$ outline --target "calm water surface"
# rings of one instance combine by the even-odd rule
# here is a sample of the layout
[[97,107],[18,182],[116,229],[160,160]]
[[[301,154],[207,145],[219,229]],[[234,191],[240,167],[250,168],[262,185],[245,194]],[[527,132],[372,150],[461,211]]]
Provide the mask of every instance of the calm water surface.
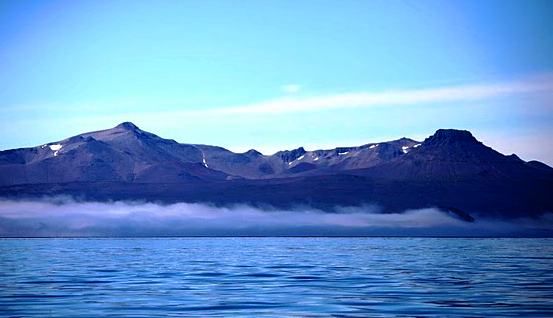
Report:
[[508,316],[553,316],[553,239],[382,238],[188,238],[66,239],[0,239],[0,317],[96,317],[100,316],[135,317],[244,316],[267,317],[317,317]]

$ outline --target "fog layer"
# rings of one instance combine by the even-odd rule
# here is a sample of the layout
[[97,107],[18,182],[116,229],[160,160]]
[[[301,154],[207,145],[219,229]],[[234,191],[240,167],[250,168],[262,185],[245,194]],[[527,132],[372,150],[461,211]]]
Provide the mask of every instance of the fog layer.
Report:
[[536,219],[525,218],[507,221],[485,219],[477,217],[475,222],[469,223],[456,218],[437,209],[410,210],[395,214],[380,214],[377,207],[370,206],[358,207],[336,208],[337,213],[328,213],[305,207],[292,210],[259,209],[243,205],[228,207],[216,207],[204,204],[194,204],[182,203],[170,205],[162,205],[151,203],[125,202],[100,203],[96,202],[77,202],[67,198],[57,197],[28,201],[0,200],[0,236],[5,237],[107,236],[226,236],[232,235],[245,236],[271,235],[310,236],[385,235],[412,236],[552,236],[553,222],[553,214],[547,213]]

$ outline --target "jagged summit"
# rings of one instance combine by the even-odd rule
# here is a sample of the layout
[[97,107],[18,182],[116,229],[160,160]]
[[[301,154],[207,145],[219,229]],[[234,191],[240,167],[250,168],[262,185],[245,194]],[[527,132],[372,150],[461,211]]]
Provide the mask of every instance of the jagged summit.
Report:
[[280,158],[285,162],[290,162],[295,160],[306,153],[306,151],[303,146],[293,150],[278,151],[274,156],[276,156]]
[[425,139],[424,144],[426,145],[430,145],[449,144],[457,142],[474,143],[479,143],[479,141],[475,138],[473,136],[470,132],[465,130],[447,129],[440,129],[435,132],[435,134]]

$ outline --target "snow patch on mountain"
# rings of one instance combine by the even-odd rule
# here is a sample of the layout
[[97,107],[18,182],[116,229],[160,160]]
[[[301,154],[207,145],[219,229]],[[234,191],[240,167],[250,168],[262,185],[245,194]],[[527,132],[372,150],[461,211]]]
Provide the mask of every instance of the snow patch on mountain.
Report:
[[59,151],[62,147],[62,145],[60,144],[54,144],[49,146],[52,151],[54,151],[54,156],[58,156],[57,155]]

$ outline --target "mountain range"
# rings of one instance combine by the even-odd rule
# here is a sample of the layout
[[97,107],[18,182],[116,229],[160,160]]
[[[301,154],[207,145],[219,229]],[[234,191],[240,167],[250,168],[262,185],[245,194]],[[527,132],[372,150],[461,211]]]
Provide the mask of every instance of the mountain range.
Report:
[[305,206],[331,211],[338,206],[355,206],[370,205],[378,207],[382,213],[396,212],[427,207],[438,207],[468,221],[474,220],[475,215],[501,218],[534,217],[553,210],[553,168],[538,161],[524,161],[515,155],[504,155],[481,143],[468,130],[440,129],[422,142],[407,138],[353,147],[342,147],[326,150],[307,151],[302,147],[266,155],[252,149],[243,153],[236,153],[217,146],[179,143],[142,130],[132,123],[124,122],[110,129],[84,133],[66,139],[29,148],[10,149],[0,152],[0,196],[8,198],[28,198],[57,195],[68,195],[80,200],[135,200],[164,203],[187,202],[211,203],[218,206],[237,204],[282,208]]

